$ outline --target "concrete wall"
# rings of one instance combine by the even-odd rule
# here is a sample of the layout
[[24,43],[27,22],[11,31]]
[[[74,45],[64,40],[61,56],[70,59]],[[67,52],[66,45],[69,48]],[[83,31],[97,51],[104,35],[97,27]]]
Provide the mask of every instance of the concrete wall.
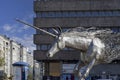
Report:
[[[61,51],[57,53],[51,58],[47,58],[46,55],[46,51],[35,50],[34,53],[34,59],[39,60],[44,60],[42,61],[46,60],[50,60],[48,61],[53,60],[79,60],[80,56],[78,55],[80,55],[80,51],[75,50],[67,51]],[[74,55],[74,56],[73,57],[73,55]]]
[[72,27],[87,26],[98,26],[102,27],[103,25],[103,27],[108,26],[109,27],[116,26],[120,26],[120,22],[118,21],[120,21],[120,17],[82,17],[78,18],[34,18],[34,25],[40,27],[40,28],[45,27],[51,27],[59,25],[59,26],[64,27]]
[[[51,44],[54,40],[54,38],[50,36],[46,35],[40,35],[36,34],[35,36],[34,34],[34,43],[37,44]],[[48,42],[48,40],[49,40],[49,41]]]
[[[3,61],[4,63],[5,61],[4,65],[0,66],[0,73],[1,71],[0,75],[1,77],[4,72],[5,74],[6,73],[9,78],[10,74],[10,64],[11,66],[10,62],[11,58],[10,57],[10,39],[5,36],[0,35],[0,58],[4,58]],[[2,72],[3,70],[3,73]]]
[[63,1],[59,0],[55,1],[51,0],[46,0],[48,1],[34,1],[34,11],[62,11],[66,10],[70,11],[75,10],[108,10],[112,9],[110,10],[115,9],[113,10],[117,9],[116,10],[120,9],[120,4],[119,6],[120,0],[89,0],[91,1],[87,0],[69,0],[71,1],[65,0],[61,0]]

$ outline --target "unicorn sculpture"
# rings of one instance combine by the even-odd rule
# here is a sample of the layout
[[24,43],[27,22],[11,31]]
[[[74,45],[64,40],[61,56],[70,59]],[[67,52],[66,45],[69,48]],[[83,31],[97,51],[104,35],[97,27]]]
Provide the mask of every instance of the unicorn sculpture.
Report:
[[74,28],[63,33],[61,33],[57,39],[57,40],[50,50],[48,51],[47,56],[50,57],[51,57],[56,53],[62,49],[66,47],[70,47],[72,48],[79,49],[81,53],[81,57],[82,65],[80,65],[80,62],[75,66],[78,67],[78,72],[80,68],[86,66],[86,67],[85,71],[81,72],[79,72],[80,80],[84,80],[87,76],[94,65],[102,63],[109,63],[113,60],[118,58],[119,56],[120,58],[120,33],[115,33],[112,31],[108,29],[99,29],[92,27],[94,28],[86,28],[88,29],[81,27],[77,27],[79,28]]
[[[112,30],[108,29],[99,29],[94,27],[90,28],[79,27],[75,28],[68,30],[65,32],[60,33],[60,35],[56,35],[48,32],[41,29],[39,29],[39,30],[44,32],[56,38],[56,40],[54,44],[47,53],[47,57],[52,57],[59,51],[66,47],[70,47],[75,49],[79,49],[80,51],[81,56],[80,60],[81,59],[75,67],[75,71],[78,71],[79,79],[80,80],[85,80],[85,79],[88,75],[93,66],[98,64],[105,63],[109,63],[113,60],[118,59],[119,56],[120,58],[120,33],[114,33]],[[80,68],[85,67],[84,71],[81,72]],[[19,20],[16,20],[23,23],[27,25],[26,23]],[[33,26],[31,27],[38,29],[37,27]],[[30,26],[32,25],[28,25]]]

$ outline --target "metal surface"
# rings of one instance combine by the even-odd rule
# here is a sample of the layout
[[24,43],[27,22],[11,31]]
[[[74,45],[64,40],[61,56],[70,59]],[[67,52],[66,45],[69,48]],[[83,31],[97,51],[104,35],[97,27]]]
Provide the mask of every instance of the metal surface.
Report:
[[[66,47],[70,47],[72,48],[79,49],[81,52],[81,57],[82,65],[79,64],[81,64],[80,60],[78,63],[75,67],[75,70],[78,70],[79,79],[80,80],[85,80],[85,79],[88,75],[93,66],[97,64],[104,63],[109,63],[113,60],[118,59],[120,56],[120,33],[115,33],[108,29],[98,29],[93,27],[91,28],[86,28],[80,27],[72,29],[69,30],[63,33],[59,33],[61,34],[58,36],[41,29],[40,29],[35,26],[33,26],[18,19],[17,20],[17,21],[29,26],[30,26],[43,32],[48,34],[48,35],[52,36],[56,38],[56,40],[54,44],[50,50],[48,51],[47,56],[48,57],[53,57],[53,55],[62,49]],[[84,67],[84,71],[81,70],[80,69],[82,69],[82,67]],[[79,73],[79,69],[81,71]]]
[[[49,57],[53,57],[53,55],[62,49],[66,47],[70,47],[73,48],[78,49],[82,52],[81,54],[82,56],[81,55],[82,62],[85,64],[81,67],[87,66],[83,72],[79,72],[79,74],[80,80],[84,80],[87,76],[94,65],[102,63],[108,63],[115,59],[118,59],[116,58],[120,57],[120,33],[115,33],[108,29],[98,29],[93,27],[91,28],[86,28],[88,29],[81,27],[77,27],[79,28],[75,28],[67,31],[63,33],[61,33],[61,34],[57,39],[51,49],[48,51],[47,56]],[[80,66],[80,62],[78,63],[76,68],[79,70]]]

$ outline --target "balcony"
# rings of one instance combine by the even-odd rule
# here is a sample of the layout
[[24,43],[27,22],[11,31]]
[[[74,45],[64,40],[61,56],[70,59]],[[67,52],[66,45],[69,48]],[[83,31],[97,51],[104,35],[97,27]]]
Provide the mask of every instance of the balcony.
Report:
[[110,1],[106,0],[90,0],[92,1],[86,0],[79,0],[73,1],[75,0],[67,1],[60,1],[62,0],[56,1],[49,0],[47,1],[34,1],[34,10],[35,12],[40,11],[67,11],[65,10],[69,11],[73,11],[84,10],[114,10],[112,9],[116,10],[120,9],[120,4],[119,6],[120,0],[108,0]]
[[72,27],[87,26],[100,26],[100,27],[104,26],[102,27],[106,26],[104,27],[110,26],[108,27],[116,26],[120,26],[119,20],[120,22],[120,17],[118,16],[106,16],[104,17],[87,17],[73,18],[34,18],[34,25],[36,26],[40,26],[41,28],[46,27],[48,27],[49,29],[49,27],[58,25],[62,27]]
[[34,59],[37,60],[44,60],[42,61],[49,60],[79,60],[80,56],[80,51],[75,50],[67,51],[63,50],[65,51],[61,51],[55,54],[52,58],[47,58],[46,56],[46,52],[48,51],[44,51],[36,50],[34,52]]
[[84,10],[82,9],[86,10],[84,9],[88,10],[89,8],[89,1],[84,2],[86,1],[82,2],[84,1],[68,1],[70,2],[66,1],[34,1],[34,11],[63,11],[68,10],[66,11],[71,10]]
[[48,35],[41,35],[35,34],[34,37],[34,44],[51,44],[54,40],[54,38]]

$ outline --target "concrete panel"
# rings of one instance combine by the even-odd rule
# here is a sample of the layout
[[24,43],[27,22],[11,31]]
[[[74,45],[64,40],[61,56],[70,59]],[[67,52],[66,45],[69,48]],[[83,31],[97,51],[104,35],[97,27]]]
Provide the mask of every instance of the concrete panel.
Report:
[[112,17],[91,17],[85,18],[87,17],[73,18],[35,18],[34,20],[34,24],[37,26],[42,28],[43,27],[50,27],[60,25],[58,26],[65,27],[72,27],[87,26],[101,26],[99,27],[110,26],[108,27],[112,26],[111,27],[114,25],[115,26],[120,26],[119,20],[120,22],[120,17],[114,17],[110,16]]
[[[34,59],[37,60],[79,60],[80,55],[80,51],[75,50],[71,51],[61,51],[55,54],[52,58],[47,58],[46,56],[46,52],[48,51],[44,51],[36,50],[34,52]],[[67,57],[66,58],[66,56],[67,56]]]
[[[34,44],[49,44],[53,42],[54,40],[54,38],[48,35],[40,35],[36,34],[35,36],[34,34]],[[49,41],[48,42],[48,40],[49,40]]]
[[[64,10],[62,11],[67,10],[81,10],[79,9],[84,10],[82,9],[86,10],[84,9],[89,10],[89,1],[68,1],[70,2],[66,1],[45,1],[47,2],[34,1],[34,11],[59,11]],[[85,7],[85,5],[86,5],[86,6]]]
[[116,10],[120,9],[120,4],[119,6],[120,0],[108,0],[110,1],[106,0],[75,0],[77,1],[74,0],[72,1],[34,1],[34,11],[66,11],[64,10],[71,11],[75,10],[73,11],[77,10],[75,11],[82,10],[114,10],[112,9]]

